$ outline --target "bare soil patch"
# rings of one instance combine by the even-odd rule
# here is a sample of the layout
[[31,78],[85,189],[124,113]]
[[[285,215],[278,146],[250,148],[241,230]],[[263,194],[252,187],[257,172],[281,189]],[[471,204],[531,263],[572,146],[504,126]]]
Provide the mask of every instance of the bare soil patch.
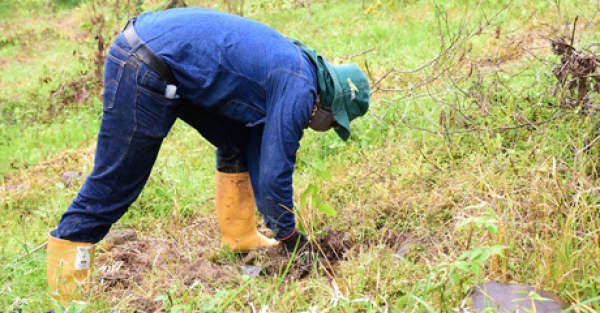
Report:
[[[98,288],[95,293],[110,294],[110,299],[121,300],[126,299],[128,309],[132,309],[136,312],[162,312],[162,304],[155,300],[155,296],[151,296],[140,293],[136,289],[145,289],[152,284],[158,290],[146,290],[151,294],[175,282],[190,287],[195,283],[218,284],[229,281],[236,272],[229,266],[216,264],[206,259],[202,253],[198,254],[194,253],[189,254],[185,251],[178,248],[178,244],[174,241],[154,238],[138,238],[122,232],[116,236],[108,236],[105,244],[100,246],[106,251],[98,255],[96,261]],[[190,258],[189,255],[195,256]]]
[[[237,285],[238,279],[243,273],[240,266],[247,265],[257,266],[262,269],[261,276],[280,277],[284,274],[286,282],[307,278],[311,275],[332,275],[340,261],[347,259],[354,244],[349,233],[326,229],[326,234],[315,238],[313,246],[318,256],[311,265],[297,257],[290,265],[288,253],[280,246],[255,250],[236,260],[221,260],[213,254],[218,249],[190,250],[186,247],[194,247],[195,243],[189,242],[184,249],[176,241],[153,238],[139,238],[129,230],[111,232],[100,246],[96,262],[98,287],[95,293],[104,295],[121,302],[126,301],[127,308],[140,312],[161,312],[163,303],[154,300],[157,291],[174,283],[188,287],[199,283],[208,290],[229,284]],[[152,288],[147,291],[155,296],[141,294],[138,290]],[[196,243],[200,247],[203,243]]]

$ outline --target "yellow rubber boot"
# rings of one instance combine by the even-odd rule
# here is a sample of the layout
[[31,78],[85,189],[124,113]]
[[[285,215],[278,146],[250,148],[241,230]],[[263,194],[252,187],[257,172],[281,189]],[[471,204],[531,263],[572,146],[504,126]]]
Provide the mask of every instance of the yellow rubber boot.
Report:
[[74,300],[81,300],[85,289],[83,285],[87,282],[92,270],[94,261],[95,245],[88,243],[74,242],[56,238],[53,231],[49,232],[47,251],[47,271],[49,291],[56,300],[62,305],[66,305]]
[[215,200],[218,223],[222,234],[222,240],[221,247],[228,246],[231,251],[240,252],[246,252],[258,247],[273,246],[277,245],[278,241],[266,237],[257,232],[256,221],[256,210],[255,201],[248,172],[236,173],[224,173],[217,171],[216,178],[216,196]]

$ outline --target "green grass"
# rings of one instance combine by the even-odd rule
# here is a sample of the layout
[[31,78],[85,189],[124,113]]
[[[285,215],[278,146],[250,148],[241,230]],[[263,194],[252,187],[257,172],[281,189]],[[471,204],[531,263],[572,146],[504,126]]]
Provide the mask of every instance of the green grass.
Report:
[[[228,282],[186,286],[174,273],[180,260],[170,260],[170,268],[149,270],[146,279],[126,297],[96,290],[88,300],[88,311],[128,311],[135,297],[158,301],[168,311],[250,311],[250,304],[257,310],[284,312],[318,311],[339,312],[448,312],[460,306],[471,286],[486,280],[527,283],[556,293],[582,312],[599,312],[600,268],[600,197],[598,193],[598,122],[595,112],[561,108],[559,96],[550,95],[555,82],[552,69],[559,58],[551,54],[548,38],[573,32],[563,26],[579,16],[575,47],[599,42],[597,4],[563,1],[559,10],[551,1],[514,1],[504,10],[505,1],[405,1],[363,1],[354,1],[314,0],[307,9],[282,0],[245,0],[244,15],[275,27],[287,36],[301,40],[335,62],[354,62],[369,72],[373,84],[381,78],[369,114],[353,123],[353,139],[343,144],[334,133],[305,133],[294,176],[296,203],[309,184],[317,184],[319,197],[337,210],[337,218],[324,215],[311,205],[297,206],[298,213],[312,234],[327,226],[350,233],[357,244],[350,258],[339,265],[334,282],[323,275],[279,285],[280,277],[249,279],[236,274]],[[66,186],[59,179],[64,171],[92,171],[95,139],[101,115],[100,90],[93,77],[94,36],[88,21],[93,3],[100,3],[99,11],[106,15],[107,29],[116,30],[136,8],[133,1],[114,11],[114,1],[72,1],[66,4],[52,1],[28,0],[19,5],[0,0],[0,71],[0,209],[0,312],[23,306],[28,311],[49,310],[54,304],[45,287],[45,250],[31,251],[45,241],[48,230],[54,227],[82,183]],[[184,255],[206,257],[222,265],[239,266],[239,259],[219,251],[214,212],[214,149],[192,129],[179,121],[166,139],[149,182],[140,197],[115,227],[134,227],[140,236],[172,240]],[[186,4],[225,9],[222,1],[190,1]],[[140,1],[141,9],[159,9],[165,1]],[[461,43],[441,58],[435,58],[454,42]],[[400,257],[395,240],[409,244]],[[65,28],[58,21],[74,21]],[[332,179],[324,179],[323,171],[330,172]],[[83,88],[89,96],[76,97]]]

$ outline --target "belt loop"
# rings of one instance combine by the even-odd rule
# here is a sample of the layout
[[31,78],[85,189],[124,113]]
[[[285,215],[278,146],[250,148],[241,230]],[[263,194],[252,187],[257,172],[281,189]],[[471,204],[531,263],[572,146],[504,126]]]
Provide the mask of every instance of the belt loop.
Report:
[[139,58],[137,54],[138,49],[139,49],[146,44],[142,41],[140,41],[134,46],[132,46],[129,52],[130,57],[131,56],[135,56]]

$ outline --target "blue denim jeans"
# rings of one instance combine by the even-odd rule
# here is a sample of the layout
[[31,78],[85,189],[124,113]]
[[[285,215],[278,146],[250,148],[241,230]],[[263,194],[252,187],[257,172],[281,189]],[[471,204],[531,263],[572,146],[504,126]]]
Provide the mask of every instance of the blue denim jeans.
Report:
[[163,140],[178,117],[196,129],[199,133],[216,147],[217,171],[235,173],[249,171],[259,211],[263,214],[267,227],[271,228],[279,240],[295,229],[294,215],[269,198],[263,202],[258,183],[262,136],[264,125],[260,124],[253,127],[207,110],[184,99],[169,99],[164,96],[166,82],[143,63],[129,55],[130,49],[120,35],[110,50],[105,63],[103,116],[98,137],[94,168],[76,197],[62,217],[56,232],[58,238],[74,241],[96,243],[104,238],[113,224],[119,220],[139,195],[147,181]]
[[110,50],[106,60],[104,80],[104,101],[102,122],[98,136],[94,168],[75,199],[62,217],[57,230],[58,237],[74,241],[87,242],[97,242],[105,236],[116,221],[121,218],[133,201],[138,197],[148,178],[157,156],[163,140],[176,120],[181,100],[164,98],[166,86],[165,81],[144,64],[128,53],[129,48],[120,36]]
[[242,123],[214,113],[206,110],[199,106],[195,105],[188,101],[183,100],[178,113],[179,118],[194,128],[207,140],[217,148],[216,153],[216,167],[218,171],[228,173],[239,173],[248,171],[247,150],[247,146],[251,129]]

